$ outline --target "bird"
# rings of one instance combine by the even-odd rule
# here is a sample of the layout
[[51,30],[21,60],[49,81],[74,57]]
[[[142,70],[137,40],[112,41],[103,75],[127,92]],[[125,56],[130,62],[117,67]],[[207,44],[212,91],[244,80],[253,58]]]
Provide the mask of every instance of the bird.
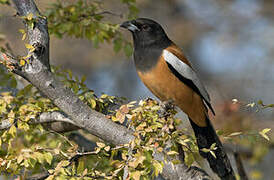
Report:
[[[200,155],[205,158],[206,158],[211,168],[221,179],[228,180],[234,180],[235,176],[229,160],[219,139],[214,128],[209,119],[209,109],[215,116],[215,113],[210,101],[210,97],[204,85],[193,68],[190,62],[181,49],[171,40],[169,38],[161,25],[152,19],[144,18],[139,18],[124,22],[119,26],[126,29],[131,32],[133,38],[134,54],[133,52],[134,61],[138,75],[147,88],[158,98],[163,102],[171,101],[181,109],[187,115],[194,132],[199,150]],[[201,150],[204,148],[209,149],[214,142],[217,148],[214,152],[216,157]]]

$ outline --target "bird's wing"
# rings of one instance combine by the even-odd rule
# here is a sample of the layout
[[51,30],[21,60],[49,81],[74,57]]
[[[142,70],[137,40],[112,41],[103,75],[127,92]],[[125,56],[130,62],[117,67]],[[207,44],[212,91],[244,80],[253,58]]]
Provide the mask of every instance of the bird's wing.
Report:
[[182,61],[175,55],[169,51],[165,49],[162,55],[165,61],[167,62],[168,66],[173,73],[178,78],[184,83],[188,85],[190,87],[198,94],[201,96],[207,105],[211,110],[214,115],[215,113],[210,103],[210,98],[208,93],[205,88],[205,87],[198,77],[194,70],[187,64]]

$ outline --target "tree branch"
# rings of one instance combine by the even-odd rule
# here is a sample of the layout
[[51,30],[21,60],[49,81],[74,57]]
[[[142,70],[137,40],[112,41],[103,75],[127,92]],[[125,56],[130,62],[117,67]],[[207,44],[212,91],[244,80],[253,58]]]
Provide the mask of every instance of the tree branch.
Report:
[[248,177],[245,171],[241,158],[239,153],[235,152],[234,155],[234,159],[235,157],[236,164],[240,178],[242,180],[248,180]]
[[[50,123],[51,130],[58,132],[63,132],[62,129],[68,131],[79,129],[79,127],[70,119],[60,112],[44,112],[36,119],[31,120],[29,123],[32,124],[37,124]],[[11,127],[12,125],[8,119],[7,119],[0,121],[0,130],[5,130]],[[59,126],[57,127],[54,126]]]
[[[46,18],[40,16],[40,14],[33,0],[13,0],[14,3],[20,16],[26,16],[31,13],[35,22],[33,28],[28,26],[26,22],[28,34],[29,42],[35,49],[35,51],[29,53],[29,63],[20,68],[16,62],[13,62],[12,71],[28,80],[32,84],[36,87],[45,95],[69,117],[72,123],[81,128],[85,129],[90,133],[104,140],[109,143],[116,145],[127,144],[135,138],[130,130],[109,120],[102,114],[93,110],[79,99],[76,95],[61,82],[57,80],[50,71],[49,58],[49,37],[47,29],[47,22]],[[155,155],[155,158],[165,162],[162,176],[168,179],[210,179],[204,172],[189,168],[182,164],[173,165],[171,160],[164,161],[164,154],[159,154]],[[9,62],[12,58],[8,57],[4,54],[0,52],[0,60]]]

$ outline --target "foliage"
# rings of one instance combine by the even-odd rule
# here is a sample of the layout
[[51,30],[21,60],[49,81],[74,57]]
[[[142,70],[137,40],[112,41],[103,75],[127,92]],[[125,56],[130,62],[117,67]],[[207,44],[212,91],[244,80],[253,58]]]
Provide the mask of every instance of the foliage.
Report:
[[14,76],[11,72],[7,72],[1,64],[0,66],[0,91],[15,90],[16,86],[17,86],[17,82]]
[[[60,178],[80,178],[84,177],[89,178],[103,177],[107,179],[122,177],[127,168],[130,177],[134,179],[140,179],[137,177],[143,177],[148,180],[151,175],[151,171],[155,177],[162,172],[163,162],[159,162],[153,159],[152,155],[154,151],[163,152],[170,156],[178,154],[177,149],[178,142],[185,145],[189,149],[191,149],[186,140],[190,137],[194,149],[197,153],[197,149],[191,136],[183,135],[183,131],[179,131],[175,130],[175,126],[179,125],[181,121],[173,117],[177,113],[172,109],[162,116],[160,107],[157,102],[153,100],[141,101],[138,106],[133,106],[134,102],[121,106],[116,112],[108,117],[123,124],[127,119],[129,127],[135,130],[136,139],[128,145],[117,147],[112,147],[101,142],[97,142],[97,147],[94,152],[75,161],[73,159],[79,152],[78,146],[73,142],[69,141],[65,136],[45,129],[40,125],[33,125],[31,122],[43,112],[54,111],[59,110],[49,100],[41,96],[37,90],[30,85],[28,85],[14,96],[10,93],[6,92],[1,94],[0,103],[1,120],[8,119],[12,125],[7,129],[1,132],[0,144],[2,148],[0,153],[1,171],[14,174],[19,174],[23,171],[21,178],[30,173],[33,174],[40,172],[41,169],[48,171],[50,175],[48,179],[59,177]],[[60,72],[55,69],[55,71],[62,78],[66,78],[65,83],[74,90],[76,94],[92,107],[100,111],[103,108],[108,107],[108,103],[112,102],[116,99],[112,96],[102,95],[99,99],[94,95],[92,91],[86,89],[86,86],[82,84],[84,80],[72,77],[70,71]]]
[[[79,179],[83,178],[88,179],[98,178],[111,179],[118,179],[127,174],[133,179],[150,179],[151,176],[156,176],[163,171],[163,162],[153,160],[153,153],[163,153],[167,156],[174,156],[178,155],[178,148],[182,147],[185,152],[185,163],[190,166],[194,161],[199,159],[198,148],[195,142],[194,136],[185,129],[180,129],[181,124],[181,120],[175,117],[176,111],[172,108],[168,110],[163,110],[156,100],[148,99],[140,102],[137,106],[135,101],[123,105],[115,111],[108,111],[110,105],[118,102],[121,103],[122,99],[104,94],[98,97],[84,85],[85,77],[81,77],[73,76],[69,70],[62,71],[58,68],[54,68],[53,72],[86,103],[92,108],[105,113],[107,117],[118,123],[125,124],[134,131],[135,140],[128,144],[121,146],[112,146],[103,142],[97,142],[97,147],[91,152],[85,154],[81,152],[77,144],[67,139],[67,134],[60,134],[43,128],[42,124],[35,124],[31,123],[43,112],[58,111],[60,110],[49,100],[45,98],[33,87],[29,85],[19,91],[14,95],[8,92],[1,93],[0,102],[0,112],[2,121],[8,119],[12,125],[7,129],[1,131],[0,146],[1,144],[0,160],[1,164],[0,171],[20,175],[21,179],[30,174],[42,173],[40,171],[46,171],[50,174],[48,179],[58,178],[63,179],[71,178],[74,179]],[[225,136],[228,139],[243,136],[243,133],[236,132]],[[213,155],[215,148],[213,143],[212,148],[202,150]],[[259,133],[265,135],[270,130],[266,129]],[[250,134],[247,136],[258,138],[257,134]],[[175,159],[174,164],[179,163]]]
[[[115,24],[111,22],[104,20],[105,16],[121,16],[111,12],[102,10],[103,2],[95,1],[88,1],[78,0],[75,2],[71,3],[63,1],[58,1],[50,6],[45,13],[48,19],[49,32],[60,38],[62,38],[64,35],[72,37],[81,38],[85,38],[92,41],[95,47],[98,47],[99,43],[108,42],[108,43],[113,42],[115,53],[123,49],[126,55],[130,56],[132,52],[132,48],[130,43],[124,39],[119,30],[119,24]],[[138,11],[135,5],[135,0],[122,0],[121,3],[127,5],[129,10],[129,19],[137,16]]]
[[0,4],[6,5],[10,5],[10,4],[9,0],[0,0]]

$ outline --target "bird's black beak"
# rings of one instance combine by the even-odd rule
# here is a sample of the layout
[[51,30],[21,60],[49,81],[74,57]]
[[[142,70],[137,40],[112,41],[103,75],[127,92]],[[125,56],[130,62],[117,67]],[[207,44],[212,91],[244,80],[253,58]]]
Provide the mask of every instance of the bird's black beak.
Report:
[[127,29],[132,32],[139,31],[140,31],[140,30],[134,22],[136,22],[134,20],[132,21],[127,21],[121,24],[120,27]]

